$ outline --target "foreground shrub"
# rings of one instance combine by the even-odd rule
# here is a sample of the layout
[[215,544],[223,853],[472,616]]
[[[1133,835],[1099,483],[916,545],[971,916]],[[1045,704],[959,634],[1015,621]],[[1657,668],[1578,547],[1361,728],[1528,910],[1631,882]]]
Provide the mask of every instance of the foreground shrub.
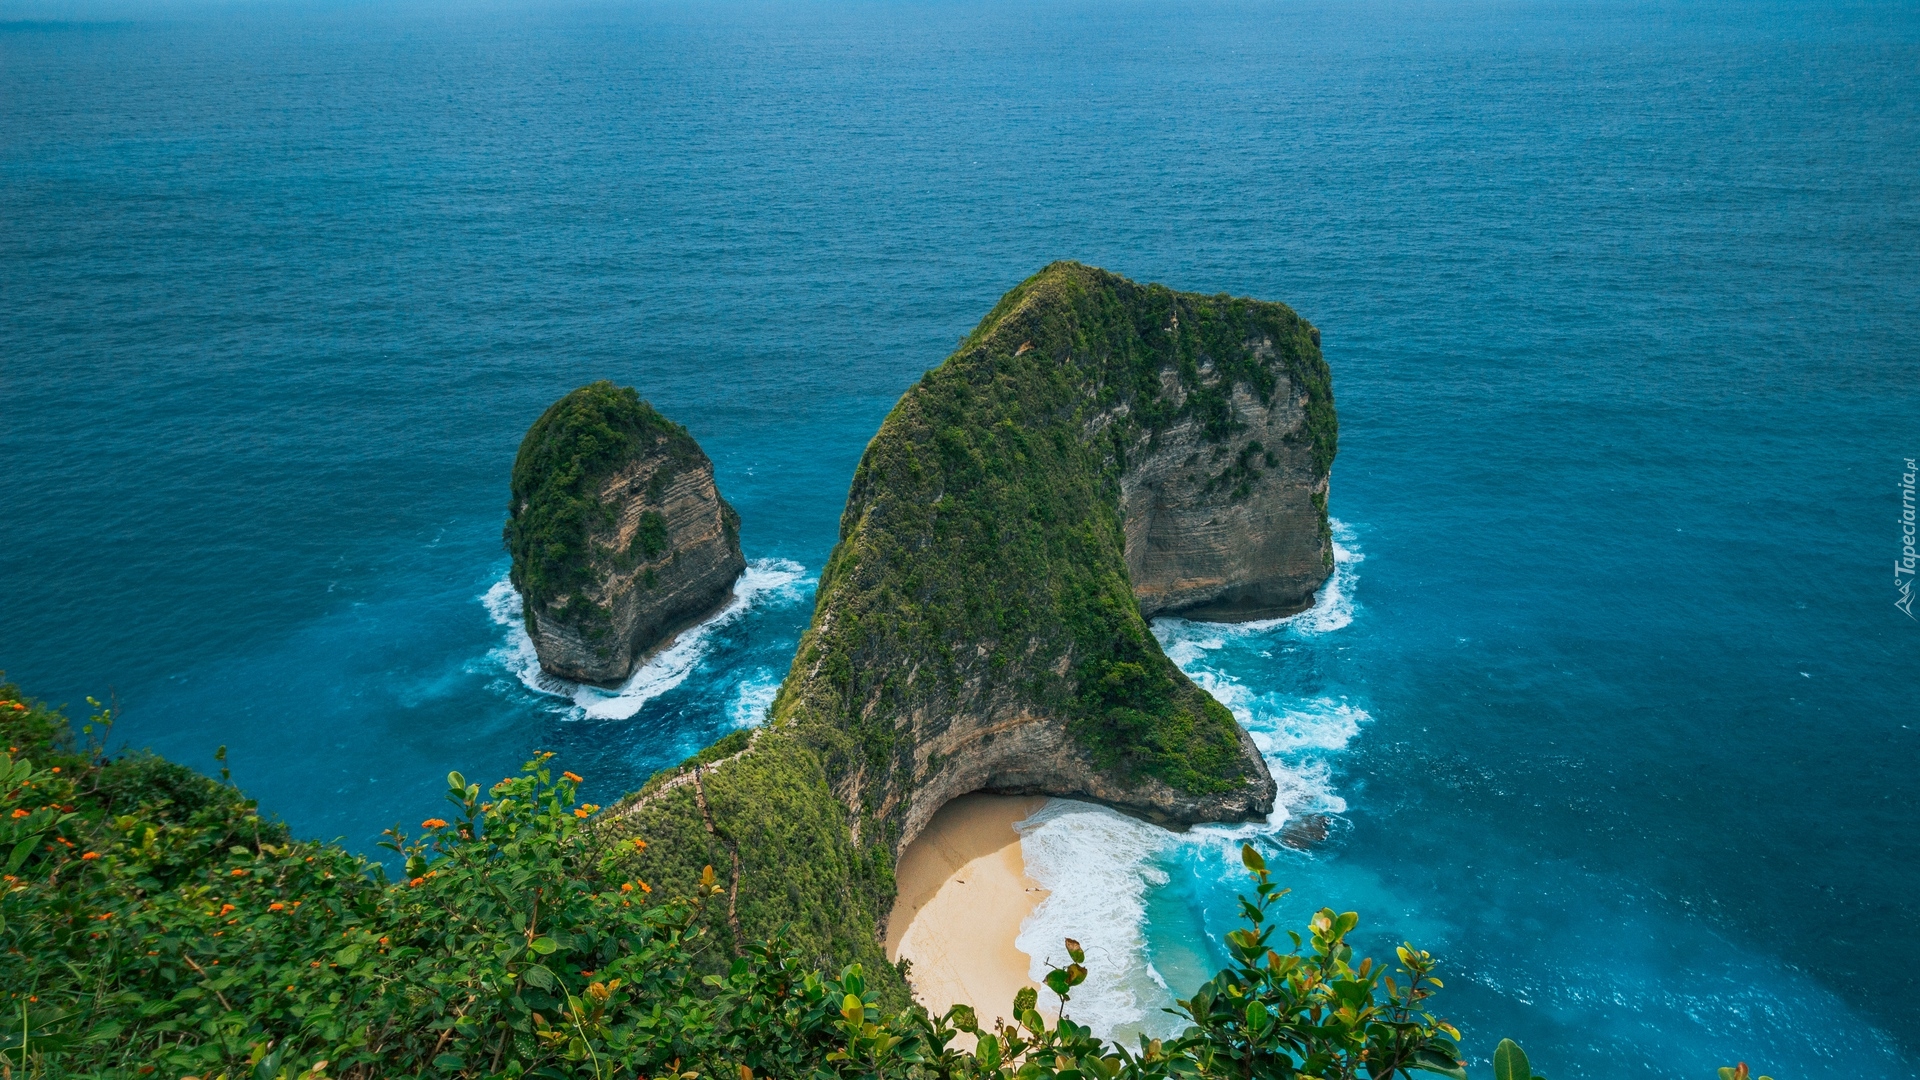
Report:
[[[1177,1038],[1111,1046],[1071,1019],[1071,997],[1086,975],[1080,945],[1067,941],[1070,964],[1047,975],[1061,1017],[1049,1025],[1031,989],[1014,999],[1014,1022],[982,1027],[972,1010],[885,1012],[858,964],[831,975],[811,968],[777,940],[734,948],[702,929],[698,911],[722,891],[710,867],[696,895],[664,898],[625,871],[643,840],[611,846],[588,826],[596,807],[574,803],[579,777],[552,773],[545,754],[489,788],[449,775],[450,817],[426,819],[415,837],[392,829],[386,843],[406,869],[402,880],[335,846],[294,840],[229,784],[144,754],[105,760],[96,741],[76,749],[59,714],[27,703],[0,686],[0,864],[0,977],[13,1017],[0,1024],[0,1066],[7,1076],[252,1078],[539,1077],[642,1080],[896,1078],[919,1080],[1159,1080],[1166,1078],[1388,1078],[1424,1071],[1464,1078],[1455,1029],[1431,1012],[1433,958],[1405,945],[1394,969],[1355,957],[1346,940],[1358,916],[1322,910],[1280,950],[1268,916],[1282,892],[1253,848],[1242,850],[1255,887],[1241,902],[1246,925],[1226,938],[1233,963],[1179,1005],[1190,1026]],[[1506,1041],[1494,1055],[1498,1080],[1537,1080],[1518,1047]],[[86,731],[112,722],[103,710]]]

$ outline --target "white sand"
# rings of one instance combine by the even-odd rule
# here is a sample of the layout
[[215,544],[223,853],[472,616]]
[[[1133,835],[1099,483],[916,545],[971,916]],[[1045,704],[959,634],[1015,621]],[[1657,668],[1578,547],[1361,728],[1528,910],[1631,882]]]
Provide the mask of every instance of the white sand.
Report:
[[971,1005],[985,1028],[997,1017],[1010,1018],[1013,995],[1021,988],[1034,985],[1029,978],[1030,956],[1014,947],[1022,922],[1048,893],[1026,875],[1015,825],[1045,804],[1044,798],[968,794],[946,804],[902,855],[895,872],[899,892],[888,924],[887,957],[910,959],[909,979],[918,1000],[937,1016],[957,1002]]

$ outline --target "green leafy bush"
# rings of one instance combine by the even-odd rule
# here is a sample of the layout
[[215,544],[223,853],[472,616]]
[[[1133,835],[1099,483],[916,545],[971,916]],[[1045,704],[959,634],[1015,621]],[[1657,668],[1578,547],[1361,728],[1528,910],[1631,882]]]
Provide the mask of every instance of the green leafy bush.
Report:
[[[99,752],[112,713],[94,714],[86,747],[76,747],[60,714],[26,701],[10,685],[0,686],[0,857],[0,978],[10,1016],[0,1027],[0,1076],[303,1080],[411,1077],[774,1080],[1383,1080],[1425,1071],[1465,1079],[1456,1030],[1432,1012],[1434,958],[1406,944],[1392,973],[1346,944],[1358,915],[1321,909],[1281,952],[1269,915],[1281,891],[1258,852],[1243,847],[1254,890],[1240,901],[1245,924],[1225,939],[1233,962],[1178,1005],[1189,1025],[1175,1038],[1109,1045],[1071,1018],[1072,994],[1088,975],[1079,943],[1065,942],[1070,963],[1044,979],[1059,1005],[1050,1024],[1031,988],[1013,999],[1013,1021],[984,1026],[966,1005],[934,1017],[918,1006],[892,1007],[859,963],[828,973],[787,945],[785,935],[744,943],[709,931],[702,914],[725,900],[723,876],[708,863],[685,895],[671,896],[630,872],[650,844],[591,824],[598,807],[574,802],[579,777],[552,773],[547,754],[488,788],[449,774],[449,818],[428,818],[414,837],[394,828],[386,844],[406,869],[401,881],[334,845],[293,840],[235,788],[147,754],[108,759]],[[1541,1080],[1517,1045],[1504,1040],[1493,1053],[1494,1080]],[[1723,1080],[1746,1080],[1745,1064],[1720,1071]]]

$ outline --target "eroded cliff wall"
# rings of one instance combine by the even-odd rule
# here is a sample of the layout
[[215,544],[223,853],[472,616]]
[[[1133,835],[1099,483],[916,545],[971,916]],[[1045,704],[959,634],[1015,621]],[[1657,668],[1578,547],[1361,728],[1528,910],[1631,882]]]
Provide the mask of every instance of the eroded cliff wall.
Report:
[[[1126,561],[1134,592],[1147,619],[1163,614],[1213,621],[1249,621],[1290,615],[1308,607],[1333,565],[1326,510],[1329,471],[1309,428],[1312,393],[1289,379],[1264,399],[1243,383],[1226,391],[1225,436],[1211,434],[1203,420],[1190,414],[1148,437],[1131,454],[1121,484]],[[1273,352],[1275,347],[1266,338],[1252,346],[1257,356]],[[1183,389],[1171,378],[1164,393],[1178,401]]]
[[744,562],[738,539],[738,516],[717,491],[711,462],[686,430],[653,410],[634,390],[602,382],[578,389],[551,407],[529,430],[516,461],[506,538],[513,557],[512,580],[524,599],[527,628],[544,671],[565,679],[607,685],[621,683],[647,653],[728,600]]

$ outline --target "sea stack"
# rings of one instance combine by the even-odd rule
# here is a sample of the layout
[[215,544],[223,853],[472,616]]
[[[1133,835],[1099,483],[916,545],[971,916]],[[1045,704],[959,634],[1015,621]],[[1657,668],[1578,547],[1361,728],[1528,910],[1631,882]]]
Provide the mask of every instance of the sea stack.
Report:
[[623,682],[648,653],[725,603],[745,565],[738,537],[739,516],[717,490],[712,463],[685,428],[662,416],[633,390],[600,381],[573,391],[549,408],[527,432],[515,460],[505,541],[512,557],[511,581],[523,599],[525,623],[544,671],[564,679],[607,686]]

